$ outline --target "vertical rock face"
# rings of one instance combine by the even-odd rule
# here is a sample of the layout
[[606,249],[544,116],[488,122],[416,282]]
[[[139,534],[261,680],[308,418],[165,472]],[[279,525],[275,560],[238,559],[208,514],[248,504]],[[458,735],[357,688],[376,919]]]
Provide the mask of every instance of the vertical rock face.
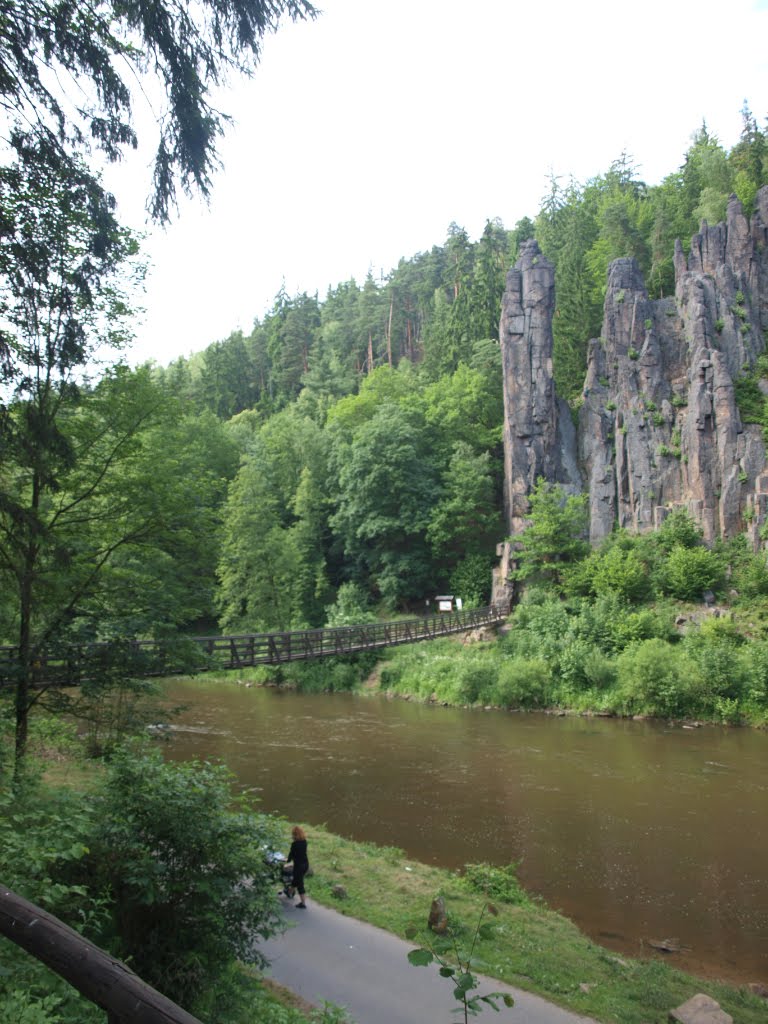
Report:
[[513,536],[524,527],[528,497],[539,476],[589,493],[591,539],[596,544],[617,525],[637,532],[658,527],[671,508],[684,506],[700,524],[707,542],[746,530],[756,546],[759,527],[768,513],[768,474],[761,426],[743,424],[735,400],[734,381],[752,371],[766,346],[768,326],[768,186],[759,192],[752,222],[748,222],[736,197],[730,199],[726,222],[710,228],[706,223],[692,240],[688,258],[678,243],[675,255],[675,298],[649,300],[639,269],[632,259],[616,259],[609,270],[601,338],[591,340],[577,431],[573,430],[570,412],[556,396],[552,376],[552,318],[554,311],[554,272],[534,241],[526,243],[506,283],[500,334],[504,369],[506,506],[508,529]]
[[555,393],[552,359],[552,317],[554,310],[554,267],[541,253],[537,243],[532,240],[523,244],[518,262],[508,274],[502,305],[500,328],[504,389],[505,508],[512,533],[518,532],[523,526],[528,509],[528,497],[539,476],[580,489],[581,481],[575,459],[575,432],[568,407]]

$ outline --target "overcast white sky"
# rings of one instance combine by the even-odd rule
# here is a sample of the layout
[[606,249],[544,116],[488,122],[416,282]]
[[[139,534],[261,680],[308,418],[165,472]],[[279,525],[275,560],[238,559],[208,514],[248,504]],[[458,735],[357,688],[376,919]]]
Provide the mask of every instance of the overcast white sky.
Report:
[[[270,308],[283,280],[288,293],[319,291],[353,277],[362,282],[369,267],[385,274],[401,259],[442,243],[453,220],[476,240],[488,218],[499,217],[507,227],[537,211],[550,172],[583,180],[604,171],[624,149],[632,155],[650,185],[680,165],[691,135],[704,118],[726,147],[738,141],[745,98],[763,126],[768,110],[768,0],[649,0],[635,4],[594,0],[318,0],[323,12],[315,22],[286,26],[266,41],[262,63],[252,81],[235,83],[220,102],[236,119],[220,149],[225,168],[217,175],[211,206],[187,201],[171,228],[151,232],[144,247],[152,267],[132,361],[154,358],[161,363],[198,350],[240,328],[246,331]],[[108,176],[125,217],[139,227],[146,177],[145,158],[135,157]]]

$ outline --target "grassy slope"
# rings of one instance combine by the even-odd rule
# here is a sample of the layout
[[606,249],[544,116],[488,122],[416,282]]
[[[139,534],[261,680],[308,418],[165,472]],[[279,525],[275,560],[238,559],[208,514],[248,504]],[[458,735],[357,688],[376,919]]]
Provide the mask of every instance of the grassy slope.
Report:
[[[525,896],[513,903],[492,899],[500,914],[492,919],[493,939],[480,942],[477,954],[482,962],[478,970],[599,1021],[627,1024],[660,1024],[668,1019],[668,1011],[702,990],[716,999],[738,1024],[764,1024],[768,1018],[768,1004],[747,991],[686,975],[657,960],[640,961],[618,956],[592,943],[567,919]],[[314,827],[308,827],[314,875],[308,885],[308,895],[326,905],[404,937],[409,927],[424,927],[432,899],[439,893],[445,897],[450,919],[472,929],[485,900],[454,873],[406,860],[402,851],[346,840]],[[333,896],[331,887],[342,884],[348,895],[342,900]]]

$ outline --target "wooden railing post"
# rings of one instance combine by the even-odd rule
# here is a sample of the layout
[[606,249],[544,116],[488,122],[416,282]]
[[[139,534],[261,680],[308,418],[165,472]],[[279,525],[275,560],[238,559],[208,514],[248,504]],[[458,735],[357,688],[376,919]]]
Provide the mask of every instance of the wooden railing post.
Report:
[[0,933],[24,949],[69,983],[87,999],[107,1012],[109,1024],[202,1024],[199,1020],[144,982],[123,963],[109,955],[51,914],[4,887],[0,885]]

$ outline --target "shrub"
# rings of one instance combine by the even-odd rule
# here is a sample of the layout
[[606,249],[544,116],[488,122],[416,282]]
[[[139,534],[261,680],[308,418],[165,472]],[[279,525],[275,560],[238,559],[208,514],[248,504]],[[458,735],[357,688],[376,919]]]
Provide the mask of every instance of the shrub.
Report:
[[461,703],[470,704],[492,700],[493,692],[495,687],[497,672],[495,667],[488,663],[468,661],[457,664],[457,676],[456,699]]
[[336,600],[327,610],[326,617],[326,626],[331,627],[338,627],[376,621],[376,617],[370,608],[367,594],[361,586],[351,581],[340,585],[337,595]]
[[615,674],[613,664],[599,648],[580,638],[575,638],[565,646],[560,657],[558,677],[565,690],[572,693],[594,689],[601,690],[611,686],[615,680]]
[[366,679],[379,659],[374,650],[353,655],[344,655],[303,662],[299,661],[278,667],[279,679],[282,683],[294,687],[297,691],[305,693],[340,692],[350,690]]
[[561,575],[561,587],[564,594],[569,597],[588,596],[594,593],[593,585],[595,572],[600,560],[599,552],[593,551],[589,556],[565,568]]
[[744,656],[745,638],[730,620],[706,619],[698,630],[688,633],[683,642],[683,647],[687,655],[698,668],[701,680],[701,698],[709,711],[715,711],[721,719],[723,705],[718,709],[718,700],[738,700],[744,695],[752,678],[752,666],[749,658]]
[[503,707],[537,708],[546,706],[549,701],[551,674],[548,665],[542,660],[519,658],[511,658],[500,665],[493,693],[493,703]]
[[744,555],[735,568],[732,578],[732,582],[735,588],[743,598],[751,599],[757,597],[768,595],[768,566],[764,552]]
[[[81,885],[73,884],[69,878],[87,852],[88,837],[92,822],[92,808],[75,791],[47,792],[29,772],[18,787],[0,787],[0,874],[4,885],[58,917],[75,929],[92,937],[105,915],[100,893],[91,894]],[[56,974],[13,942],[3,940],[0,944],[0,1024],[102,1024],[105,1015]]]
[[525,602],[519,606],[512,620],[512,628],[501,644],[505,653],[530,659],[552,661],[556,659],[569,628],[569,618],[567,610],[560,600],[550,597],[541,604]]
[[635,549],[623,550],[617,546],[610,548],[596,560],[592,580],[592,586],[596,595],[614,594],[628,601],[641,601],[649,596],[649,579],[647,567]]
[[628,649],[617,659],[617,673],[621,702],[625,711],[631,713],[644,713],[661,717],[676,717],[684,715],[695,709],[697,676],[692,663],[680,653],[678,649],[658,639],[650,639]]
[[619,653],[632,643],[652,638],[667,639],[671,633],[671,617],[662,611],[651,609],[634,610],[616,594],[606,593],[591,603],[585,603],[572,627],[574,634],[586,639],[607,655]]
[[271,875],[264,861],[263,849],[280,843],[276,823],[238,807],[231,786],[232,777],[224,767],[198,762],[167,764],[157,755],[125,750],[116,757],[96,810],[97,823],[90,847],[88,885],[94,891],[108,894],[112,910],[112,949],[146,981],[183,1006],[205,1008],[204,1001],[229,972],[236,960],[261,963],[254,941],[256,936],[267,937],[278,929],[281,921]]
[[485,863],[465,864],[463,875],[464,883],[471,892],[480,894],[493,901],[515,904],[530,904],[530,898],[521,885],[516,876],[517,865],[513,863],[506,866],[495,866]]
[[760,389],[757,377],[751,375],[746,377],[735,379],[734,384],[735,399],[743,424],[751,423],[761,425],[765,423],[765,398]]
[[451,592],[461,596],[465,607],[478,607],[485,604],[490,600],[492,579],[492,561],[487,555],[479,554],[472,554],[463,559],[456,567],[450,577]]
[[662,571],[663,585],[666,592],[678,600],[687,601],[701,600],[705,591],[709,590],[716,591],[722,587],[724,577],[723,566],[715,554],[705,547],[689,548],[678,545],[669,553]]
[[701,531],[699,527],[687,511],[681,507],[671,511],[656,534],[656,538],[659,545],[664,551],[670,551],[677,546],[692,548],[698,546],[701,542]]

